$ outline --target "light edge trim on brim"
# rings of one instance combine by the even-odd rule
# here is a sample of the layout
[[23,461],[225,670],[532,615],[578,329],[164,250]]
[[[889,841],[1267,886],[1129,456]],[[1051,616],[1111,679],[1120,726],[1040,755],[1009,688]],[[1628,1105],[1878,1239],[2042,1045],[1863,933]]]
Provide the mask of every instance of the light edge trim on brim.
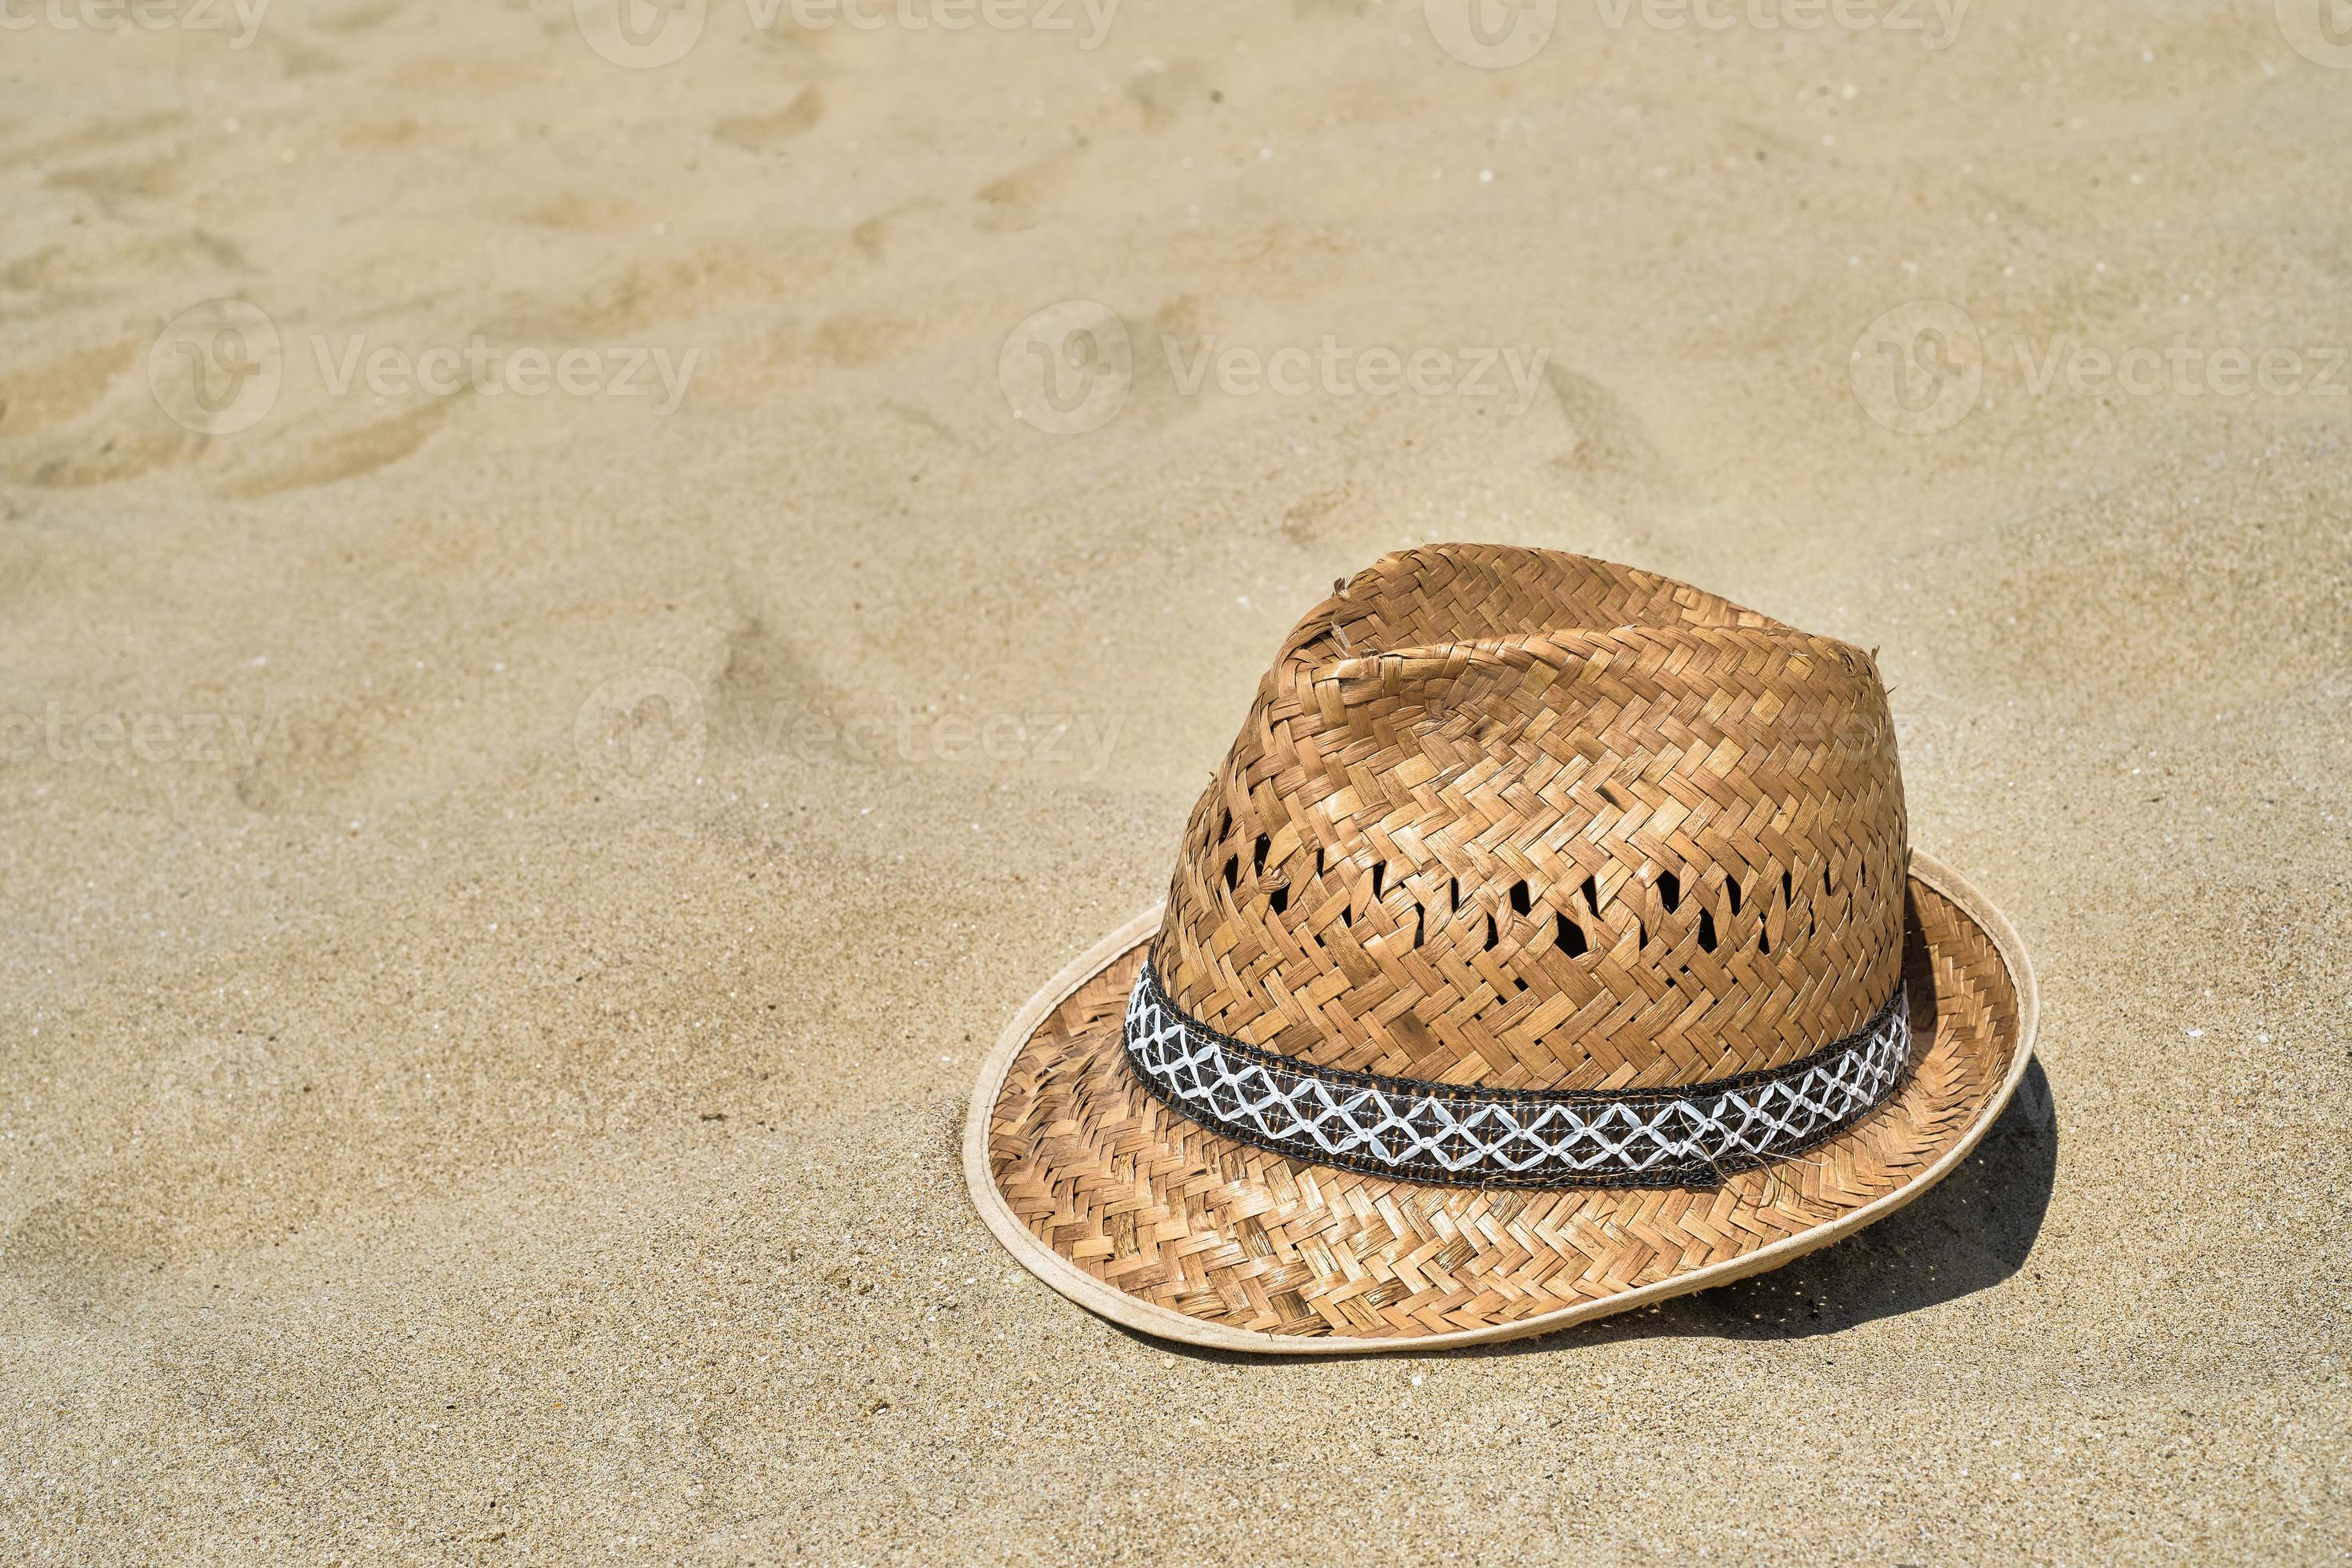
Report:
[[2017,1039],[2008,1071],[1975,1119],[1939,1158],[1906,1184],[1851,1213],[1736,1258],[1613,1295],[1518,1321],[1412,1337],[1312,1336],[1285,1335],[1210,1322],[1136,1299],[1109,1286],[1045,1246],[1015,1216],[995,1182],[988,1149],[989,1124],[1012,1064],[1045,1018],[1106,966],[1157,931],[1166,906],[1156,904],[1117,928],[1057,973],[1013,1018],[982,1062],[965,1124],[963,1159],[967,1185],[984,1223],[1022,1266],[1057,1293],[1102,1318],[1155,1338],[1250,1354],[1337,1355],[1442,1349],[1532,1337],[1767,1271],[1848,1236],[1895,1212],[1932,1188],[1970,1153],[2008,1104],[2032,1058],[2039,1009],[2037,982],[2021,942],[2006,917],[1957,871],[1923,852],[1912,851],[1908,874],[1952,903],[1990,939],[2017,995]]

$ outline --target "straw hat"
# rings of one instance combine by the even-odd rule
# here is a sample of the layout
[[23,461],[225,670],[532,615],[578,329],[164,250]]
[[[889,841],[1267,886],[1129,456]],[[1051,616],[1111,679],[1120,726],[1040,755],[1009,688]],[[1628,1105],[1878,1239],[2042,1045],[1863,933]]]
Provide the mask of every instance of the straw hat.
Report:
[[1142,1332],[1228,1349],[1318,1353],[1424,1348],[1530,1335],[1776,1267],[1895,1211],[1951,1171],[1992,1123],[2026,1068],[2037,1014],[2032,973],[2009,923],[1956,873],[1909,849],[1893,725],[1873,656],[1657,575],[1551,551],[1454,544],[1393,553],[1343,585],[1293,630],[1186,830],[1167,901],[1110,933],[1024,1005],[983,1064],[965,1136],[967,1180],[987,1223],[1029,1269],[1074,1301]]

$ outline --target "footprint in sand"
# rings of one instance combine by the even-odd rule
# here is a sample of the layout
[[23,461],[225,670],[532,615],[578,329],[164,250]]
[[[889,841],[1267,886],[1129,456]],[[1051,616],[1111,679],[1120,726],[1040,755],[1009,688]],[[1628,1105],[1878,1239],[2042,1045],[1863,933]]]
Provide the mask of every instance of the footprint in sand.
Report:
[[933,197],[916,197],[858,223],[851,232],[851,240],[867,261],[880,261],[893,227],[906,219],[939,207],[940,204]]
[[178,194],[188,161],[184,153],[175,151],[147,161],[82,166],[54,171],[43,182],[45,188],[83,191],[104,201],[160,199]]
[[0,439],[12,438],[78,417],[98,405],[118,376],[136,364],[141,345],[137,339],[127,339],[113,344],[71,352],[40,367],[0,379]]
[[849,313],[832,317],[819,326],[811,341],[811,349],[817,356],[836,366],[849,367],[878,363],[914,342],[920,335],[920,328],[912,321],[896,318]]
[[734,753],[751,760],[772,760],[789,751],[796,736],[814,721],[830,713],[837,704],[820,674],[756,605],[756,597],[740,582],[730,585],[740,619],[728,635],[725,662],[712,684],[715,725],[720,743]]
[[1675,500],[1681,492],[1672,464],[1636,416],[1613,393],[1597,382],[1554,363],[1544,371],[1544,379],[1553,393],[1573,437],[1573,446],[1551,462],[1593,500],[1611,510],[1646,509]]
[[712,134],[722,142],[753,153],[770,153],[815,127],[822,120],[825,106],[821,89],[813,86],[803,89],[788,108],[767,116],[737,116],[722,118],[714,123]]
[[1169,64],[1152,61],[1138,68],[1126,85],[1127,97],[1141,110],[1146,129],[1157,131],[1171,123],[1186,112],[1210,108],[1222,100],[1210,85],[1205,69],[1196,61],[1186,59]]
[[83,489],[134,478],[150,471],[175,467],[193,460],[205,449],[205,438],[161,420],[150,409],[145,421],[130,429],[107,432],[94,437],[74,438],[71,432],[62,432],[37,445],[33,453],[7,462],[4,470],[13,481],[39,488],[59,489]]
[[530,221],[543,226],[569,232],[590,233],[618,232],[646,227],[646,219],[634,205],[619,200],[593,200],[565,191],[526,215]]
[[1055,160],[1047,159],[1005,175],[981,187],[974,195],[982,208],[977,226],[983,233],[1018,232],[1034,227],[1039,221],[1038,208],[1046,195]]
[[0,265],[0,288],[12,292],[31,292],[47,286],[54,265],[63,253],[59,246],[48,246],[32,253]]
[[[16,482],[46,489],[82,489],[191,461],[204,447],[202,428],[184,418],[170,422],[158,416],[158,405],[131,388],[140,381],[141,341],[135,339],[69,353],[46,364],[0,382],[0,470]],[[225,384],[215,382],[215,392],[226,391]],[[110,399],[120,400],[109,413]]]
[[326,48],[299,40],[281,41],[278,47],[281,68],[287,79],[299,80],[333,75],[348,68],[345,60]]
[[191,122],[184,111],[170,109],[100,121],[73,132],[0,154],[0,168],[45,164],[182,130]]
[[361,3],[328,8],[313,13],[308,24],[315,31],[345,35],[368,31],[389,20],[404,9],[404,0],[361,0]]
[[109,1309],[139,1288],[139,1282],[172,1255],[168,1226],[162,1217],[150,1212],[135,1212],[119,1194],[110,1190],[102,1194],[77,1193],[34,1205],[7,1233],[0,1249],[10,1260],[10,1273],[63,1319],[77,1321],[89,1318],[93,1309]]
[[327,809],[326,803],[348,791],[361,777],[365,762],[365,739],[370,715],[348,703],[311,717],[282,718],[242,744],[251,754],[236,775],[233,792],[238,803],[254,811],[271,816],[300,808]]
[[464,395],[431,397],[398,416],[356,430],[342,432],[323,439],[299,458],[239,476],[226,487],[232,495],[250,499],[335,484],[387,468],[416,451],[445,421]]

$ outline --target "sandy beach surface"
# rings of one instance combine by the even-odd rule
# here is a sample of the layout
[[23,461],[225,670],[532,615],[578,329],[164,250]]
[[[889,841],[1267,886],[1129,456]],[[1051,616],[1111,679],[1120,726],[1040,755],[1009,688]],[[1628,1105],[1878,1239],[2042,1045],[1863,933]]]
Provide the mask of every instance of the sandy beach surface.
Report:
[[[6,0],[0,53],[0,1552],[25,1562],[2318,1563],[2352,1553],[2352,41],[2316,4],[1530,4],[999,0],[982,12],[689,0],[623,16],[549,0]],[[1662,571],[1880,652],[1901,728],[1914,843],[1960,868],[2013,918],[2040,969],[2040,1064],[1976,1161],[1885,1226],[1764,1279],[1495,1352],[1278,1363],[1161,1347],[1067,1306],[996,1246],[965,1196],[957,1140],[979,1057],[1033,989],[1163,889],[1183,819],[1287,626],[1338,578],[1401,545],[1458,538],[1559,546]]]

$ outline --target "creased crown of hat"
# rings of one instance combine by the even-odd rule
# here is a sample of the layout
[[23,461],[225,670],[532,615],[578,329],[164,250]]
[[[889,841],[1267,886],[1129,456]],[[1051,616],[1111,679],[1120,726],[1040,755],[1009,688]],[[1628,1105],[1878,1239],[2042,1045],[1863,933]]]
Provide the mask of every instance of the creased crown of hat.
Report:
[[1906,831],[1893,729],[1872,657],[1654,574],[1554,552],[1452,545],[1391,555],[1349,581],[1299,624],[1259,687],[1244,726],[1191,816],[1150,964],[1167,1000],[1197,1026],[1302,1065],[1505,1090],[1654,1090],[1784,1068],[1865,1026],[1895,990],[1901,965]]

